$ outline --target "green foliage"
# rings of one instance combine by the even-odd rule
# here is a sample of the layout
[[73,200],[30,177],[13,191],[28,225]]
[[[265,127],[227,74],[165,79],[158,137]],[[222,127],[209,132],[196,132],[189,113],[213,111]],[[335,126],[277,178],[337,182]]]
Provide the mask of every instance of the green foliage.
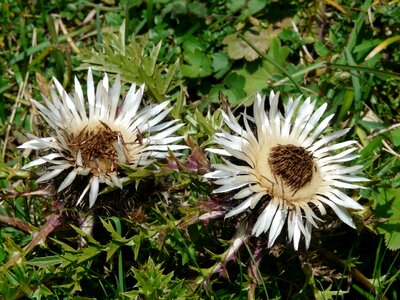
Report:
[[[288,299],[334,299],[339,298],[398,299],[400,232],[400,104],[399,65],[400,7],[397,1],[297,1],[241,0],[219,1],[154,0],[150,1],[33,1],[29,2],[5,0],[0,3],[0,136],[0,299],[75,299],[86,298],[109,299],[245,299],[283,298]],[[358,231],[340,226],[327,216],[320,230],[315,230],[311,250],[296,252],[283,240],[270,250],[266,248],[264,239],[245,236],[238,226],[238,219],[222,219],[228,200],[211,193],[213,187],[200,176],[210,170],[210,164],[220,161],[219,156],[205,152],[223,125],[222,112],[231,107],[238,116],[253,101],[255,93],[271,89],[296,98],[301,92],[329,105],[327,114],[335,114],[331,129],[352,128],[346,138],[358,140],[360,149],[358,163],[364,166],[365,176],[371,180],[362,191],[353,193],[366,210],[353,214]],[[146,169],[122,168],[127,175],[122,192],[115,188],[103,189],[101,206],[87,213],[81,208],[60,207],[52,184],[38,185],[33,182],[36,175],[20,168],[33,153],[22,152],[15,148],[26,139],[20,132],[46,133],[30,103],[32,97],[42,102],[43,83],[55,75],[64,86],[70,86],[73,76],[83,77],[88,66],[95,70],[121,76],[122,81],[146,85],[146,102],[157,103],[170,99],[173,109],[170,115],[186,125],[179,130],[192,150]],[[87,233],[79,224],[88,214],[94,217],[93,234]],[[49,217],[60,218],[60,225],[50,222]]]
[[377,225],[377,229],[379,233],[383,233],[385,236],[385,242],[389,250],[396,250],[400,249],[400,233],[398,229],[400,225],[400,188],[393,188],[391,189],[387,188],[383,189],[381,188],[376,192],[372,194],[374,202],[374,207],[376,215],[383,219],[385,221]]
[[183,55],[185,63],[181,66],[182,75],[191,78],[198,78],[210,76],[212,73],[212,62],[211,58],[205,55],[202,49],[196,49],[192,52],[185,51],[184,56]]
[[173,272],[165,275],[163,273],[163,269],[161,269],[161,264],[155,264],[150,256],[148,260],[144,265],[139,268],[141,269],[132,268],[132,272],[134,273],[134,277],[137,281],[136,288],[138,289],[122,294],[130,299],[136,299],[141,296],[145,299],[187,299],[188,292],[184,285],[184,280],[172,280],[173,276]]
[[125,32],[124,25],[122,25],[119,34],[109,34],[103,37],[102,50],[101,52],[87,50],[81,54],[80,59],[85,63],[80,68],[86,68],[90,67],[95,70],[100,70],[109,73],[119,74],[123,80],[134,83],[139,85],[144,83],[148,94],[154,101],[161,102],[165,101],[167,97],[179,84],[175,76],[179,61],[170,66],[159,64],[159,55],[161,47],[161,42],[151,48],[148,55],[145,55],[145,38],[138,39],[133,37],[128,41],[125,40]]

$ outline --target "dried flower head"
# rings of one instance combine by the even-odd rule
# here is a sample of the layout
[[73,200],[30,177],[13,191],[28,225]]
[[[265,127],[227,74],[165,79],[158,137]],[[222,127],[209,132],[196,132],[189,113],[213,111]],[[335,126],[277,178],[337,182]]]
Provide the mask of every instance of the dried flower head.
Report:
[[168,150],[174,151],[186,148],[186,146],[172,144],[182,139],[182,136],[172,136],[183,124],[176,124],[176,120],[159,123],[167,116],[171,109],[166,109],[168,101],[139,110],[140,103],[143,95],[144,84],[137,90],[135,84],[131,86],[122,104],[119,104],[121,89],[121,83],[118,75],[113,85],[110,89],[107,75],[99,82],[95,91],[92,72],[89,68],[87,86],[87,103],[79,82],[75,77],[75,91],[74,95],[68,95],[59,82],[54,78],[55,87],[57,91],[51,90],[51,101],[44,96],[44,105],[32,99],[32,101],[53,132],[53,136],[41,138],[28,134],[30,140],[19,147],[24,148],[45,150],[47,154],[25,165],[24,169],[43,164],[49,164],[45,174],[38,178],[37,182],[45,181],[57,176],[65,170],[70,171],[58,188],[59,192],[70,186],[77,176],[90,176],[89,182],[76,203],[79,204],[89,190],[89,206],[92,207],[98,195],[100,183],[104,183],[122,188],[122,182],[120,176],[120,164],[124,164],[134,167],[146,166],[156,158],[165,158],[168,154]]
[[[322,135],[334,115],[330,115],[321,121],[320,120],[327,107],[326,103],[314,111],[316,103],[308,98],[301,104],[301,96],[295,100],[289,99],[283,114],[278,110],[279,95],[271,91],[269,99],[270,109],[265,111],[265,98],[258,94],[254,106],[254,118],[248,117],[245,112],[243,119],[244,129],[238,122],[231,112],[223,113],[224,121],[234,134],[224,131],[217,134],[215,140],[224,149],[208,149],[209,151],[237,159],[241,163],[234,163],[223,158],[223,163],[214,165],[215,171],[205,174],[206,178],[215,179],[215,183],[221,186],[213,192],[222,193],[237,190],[232,199],[243,201],[226,214],[227,219],[249,209],[253,210],[261,200],[264,204],[260,207],[264,207],[252,229],[252,234],[256,236],[269,231],[268,240],[268,247],[272,246],[281,232],[286,221],[289,242],[292,240],[297,251],[301,235],[305,235],[306,247],[310,245],[312,226],[318,228],[316,220],[323,221],[315,214],[318,209],[321,215],[326,215],[325,205],[329,206],[343,222],[350,226],[355,227],[347,208],[362,210],[363,207],[340,190],[361,188],[355,183],[368,180],[357,175],[363,167],[359,165],[345,167],[342,163],[351,161],[358,157],[355,153],[354,141],[347,141],[334,144],[329,144],[347,133],[349,129],[342,130],[326,135]],[[252,128],[256,128],[254,133]]]

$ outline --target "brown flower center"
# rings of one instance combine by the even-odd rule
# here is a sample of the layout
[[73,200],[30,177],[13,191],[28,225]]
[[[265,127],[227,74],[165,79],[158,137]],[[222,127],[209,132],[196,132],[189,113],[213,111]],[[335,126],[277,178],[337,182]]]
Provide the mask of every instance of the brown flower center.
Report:
[[285,184],[290,187],[293,191],[297,191],[309,182],[310,182],[313,176],[314,164],[314,160],[312,154],[304,148],[289,144],[287,145],[280,145],[273,147],[269,156],[268,161],[273,174],[280,177]]
[[119,162],[118,158],[117,143],[119,139],[124,151],[125,159],[128,160],[124,139],[119,131],[114,131],[105,123],[101,122],[101,125],[94,129],[89,129],[86,127],[77,135],[69,138],[69,142],[68,144],[75,156],[76,156],[79,150],[81,152],[83,168],[84,167],[92,169],[92,172],[99,173],[106,173],[116,171]]

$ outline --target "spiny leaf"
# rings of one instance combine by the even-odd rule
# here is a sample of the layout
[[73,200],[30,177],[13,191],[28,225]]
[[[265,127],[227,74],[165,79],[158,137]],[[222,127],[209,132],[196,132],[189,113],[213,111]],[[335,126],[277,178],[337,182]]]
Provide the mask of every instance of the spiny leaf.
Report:
[[38,257],[34,258],[26,262],[29,265],[35,266],[43,268],[59,264],[63,263],[62,262],[62,260],[59,255],[52,255],[54,256]]

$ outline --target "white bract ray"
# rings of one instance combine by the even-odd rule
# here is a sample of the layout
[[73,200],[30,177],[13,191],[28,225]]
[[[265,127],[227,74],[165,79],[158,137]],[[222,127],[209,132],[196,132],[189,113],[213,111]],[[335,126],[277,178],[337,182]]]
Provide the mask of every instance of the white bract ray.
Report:
[[[231,198],[242,202],[227,213],[225,217],[229,218],[249,210],[253,210],[261,201],[265,201],[263,209],[253,227],[252,234],[258,236],[268,232],[268,247],[274,245],[286,222],[289,242],[293,241],[294,249],[298,250],[301,234],[305,237],[306,248],[308,248],[311,240],[312,227],[318,227],[316,220],[323,221],[316,213],[326,215],[325,205],[330,207],[345,224],[355,227],[351,217],[347,209],[363,210],[362,206],[344,193],[341,189],[357,189],[362,187],[355,183],[368,181],[359,175],[362,166],[346,166],[341,163],[352,161],[359,156],[353,153],[357,149],[353,147],[355,140],[332,144],[333,141],[346,134],[348,130],[343,130],[323,135],[333,115],[321,119],[327,107],[326,103],[316,109],[316,102],[308,98],[304,101],[299,98],[289,100],[283,113],[278,110],[279,94],[271,92],[269,98],[269,111],[265,111],[265,98],[258,94],[254,106],[254,118],[250,118],[244,112],[242,127],[231,112],[223,113],[225,123],[233,133],[222,131],[216,135],[215,141],[221,148],[206,149],[215,154],[226,156],[222,163],[214,165],[214,170],[204,176],[213,180],[219,186],[213,193],[235,193]],[[230,156],[240,162],[235,164],[229,161]]]
[[177,120],[162,122],[171,110],[168,106],[168,101],[157,105],[147,106],[140,110],[140,105],[144,90],[144,84],[137,89],[135,83],[131,86],[124,100],[120,102],[121,92],[121,83],[118,75],[111,89],[106,73],[95,88],[91,69],[89,69],[87,82],[86,101],[81,85],[75,77],[75,91],[71,96],[65,91],[58,80],[54,78],[55,90],[51,89],[51,99],[44,97],[44,104],[32,99],[33,104],[38,108],[40,114],[49,126],[53,136],[49,137],[39,137],[28,135],[30,139],[19,148],[44,150],[45,155],[27,164],[23,168],[28,168],[41,165],[47,165],[45,173],[36,181],[40,182],[54,178],[64,171],[69,171],[58,188],[58,193],[71,185],[78,176],[89,176],[89,182],[83,191],[77,203],[81,202],[89,191],[89,206],[92,207],[96,201],[101,183],[112,185],[122,188],[119,164],[123,163],[132,167],[143,167],[153,162],[157,158],[164,158],[168,155],[168,151],[178,151],[188,147],[174,144],[184,137],[173,135],[183,124],[177,124]]

